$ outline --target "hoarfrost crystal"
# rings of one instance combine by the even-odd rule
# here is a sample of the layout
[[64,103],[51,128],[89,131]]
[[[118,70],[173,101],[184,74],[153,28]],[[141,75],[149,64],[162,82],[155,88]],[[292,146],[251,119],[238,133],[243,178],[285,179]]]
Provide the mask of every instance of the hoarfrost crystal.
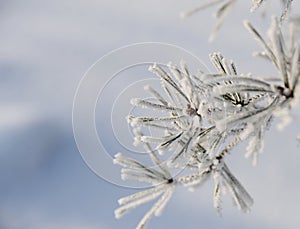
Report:
[[[121,207],[115,211],[115,216],[119,218],[136,207],[147,202],[157,200],[141,220],[136,228],[144,228],[152,216],[159,216],[172,195],[177,186],[183,186],[192,191],[200,187],[209,179],[214,179],[214,206],[221,216],[222,202],[222,197],[226,190],[231,196],[236,206],[243,212],[249,212],[253,203],[251,196],[233,174],[225,161],[227,156],[240,142],[248,141],[248,145],[244,152],[246,157],[253,157],[253,165],[257,164],[259,154],[263,151],[264,143],[264,136],[274,117],[280,117],[283,121],[281,127],[289,122],[289,110],[295,106],[300,94],[300,66],[299,39],[291,33],[291,41],[287,43],[279,20],[274,17],[266,39],[246,20],[245,26],[264,49],[257,55],[270,61],[277,71],[276,81],[269,80],[265,77],[239,73],[233,61],[228,61],[219,53],[210,54],[210,60],[216,69],[216,73],[191,73],[184,61],[178,66],[171,63],[165,66],[154,64],[148,69],[160,79],[160,89],[145,85],[144,89],[151,95],[152,99],[135,98],[131,100],[132,105],[148,111],[152,110],[157,111],[157,115],[141,116],[129,115],[127,120],[133,128],[135,145],[143,146],[147,156],[153,161],[150,166],[119,153],[115,155],[114,163],[122,166],[121,177],[125,180],[129,179],[150,184],[149,188],[118,200]],[[236,1],[225,1],[222,10],[230,7]],[[263,1],[253,1],[253,9],[259,7]],[[220,0],[211,2],[208,6],[224,2]],[[286,1],[288,5],[292,1]],[[219,16],[223,12],[219,10]]]

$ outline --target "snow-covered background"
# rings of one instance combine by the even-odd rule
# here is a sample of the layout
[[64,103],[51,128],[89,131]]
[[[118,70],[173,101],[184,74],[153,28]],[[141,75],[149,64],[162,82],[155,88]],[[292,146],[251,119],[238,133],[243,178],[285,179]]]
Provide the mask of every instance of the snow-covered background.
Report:
[[[271,12],[279,15],[280,9],[279,1],[270,2],[266,18],[262,19],[259,11],[253,15],[248,14],[252,1],[238,1],[225,23],[214,43],[208,43],[208,36],[215,21],[211,16],[215,9],[209,9],[182,21],[178,13],[198,5],[202,1],[146,0],[119,1],[113,0],[54,0],[50,1],[30,0],[25,1],[11,0],[0,0],[0,207],[0,228],[7,229],[51,229],[90,229],[133,228],[147,208],[139,208],[120,220],[115,220],[113,212],[117,206],[117,199],[135,191],[114,185],[100,178],[91,171],[82,159],[75,142],[72,130],[72,105],[77,86],[87,69],[96,61],[111,50],[133,43],[154,41],[168,43],[180,46],[194,53],[209,67],[208,54],[214,51],[221,51],[226,58],[235,60],[240,72],[250,72],[264,74],[273,74],[272,66],[260,60],[253,58],[251,54],[259,48],[257,44],[243,27],[242,20],[247,18],[263,32],[268,27]],[[256,168],[251,167],[251,160],[244,160],[243,147],[238,148],[229,158],[228,164],[256,201],[250,214],[243,214],[233,207],[229,198],[224,199],[223,217],[219,219],[212,205],[212,184],[208,183],[198,191],[190,193],[183,189],[179,189],[172,198],[161,217],[150,220],[149,228],[270,228],[275,229],[288,228],[295,229],[300,227],[299,209],[300,199],[299,165],[300,161],[299,144],[295,139],[300,130],[300,111],[299,107],[293,112],[294,122],[282,132],[278,132],[275,127],[276,121],[267,135],[265,149]],[[107,138],[105,142],[106,150],[111,151],[111,155],[121,148]],[[110,127],[109,123],[99,128],[100,136],[105,136]],[[299,2],[294,1],[294,12],[300,12]]]

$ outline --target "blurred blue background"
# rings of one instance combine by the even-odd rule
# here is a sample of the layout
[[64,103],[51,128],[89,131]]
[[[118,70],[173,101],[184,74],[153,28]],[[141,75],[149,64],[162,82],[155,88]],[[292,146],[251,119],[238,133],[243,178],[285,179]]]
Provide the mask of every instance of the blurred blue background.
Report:
[[[252,52],[260,48],[243,27],[242,20],[247,18],[263,32],[268,27],[271,13],[279,15],[280,9],[279,1],[269,5],[266,18],[260,18],[260,11],[251,16],[248,12],[252,1],[239,1],[229,16],[214,43],[208,43],[208,36],[215,21],[211,16],[215,9],[209,9],[184,20],[179,18],[179,13],[198,5],[202,1],[146,0],[118,1],[114,0],[54,0],[50,1],[30,0],[25,1],[11,0],[0,0],[0,6],[0,193],[0,229],[7,229],[53,229],[90,229],[133,228],[145,212],[152,205],[142,206],[120,220],[115,220],[113,212],[118,206],[116,200],[135,191],[113,185],[101,179],[91,171],[82,159],[76,145],[72,130],[72,103],[79,82],[88,68],[102,56],[112,50],[131,43],[153,41],[171,43],[182,47],[194,53],[209,66],[208,54],[214,51],[221,51],[226,58],[235,60],[240,72],[250,72],[270,75],[274,74],[273,66],[252,57]],[[257,168],[252,168],[250,160],[244,160],[244,148],[240,147],[230,156],[229,165],[256,201],[250,214],[243,214],[233,207],[228,195],[224,200],[223,217],[219,218],[212,206],[212,183],[208,183],[198,191],[191,193],[183,189],[177,190],[161,217],[152,219],[148,228],[273,228],[290,228],[295,229],[300,227],[299,209],[300,199],[299,165],[300,161],[299,148],[295,137],[300,133],[299,123],[300,112],[298,107],[292,114],[295,121],[282,132],[278,132],[275,127],[276,121],[267,135],[264,153],[261,157]],[[111,147],[111,156],[119,148],[108,141],[106,145],[107,151]],[[294,13],[300,11],[299,3],[295,3]],[[100,128],[101,133],[105,135],[107,128]]]

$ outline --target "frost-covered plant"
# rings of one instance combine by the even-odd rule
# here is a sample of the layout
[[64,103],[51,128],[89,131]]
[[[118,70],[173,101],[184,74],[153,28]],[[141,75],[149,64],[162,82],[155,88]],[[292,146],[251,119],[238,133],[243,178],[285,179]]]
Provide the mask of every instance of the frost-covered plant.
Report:
[[[214,14],[214,17],[216,17],[217,21],[213,29],[209,38],[209,41],[213,41],[224,22],[224,20],[231,11],[237,0],[214,0],[207,3],[201,5],[192,9],[181,13],[181,17],[184,18],[188,17],[200,11],[210,7],[217,6],[217,9]],[[287,14],[291,7],[291,5],[293,0],[281,0],[283,7],[283,9],[280,18],[281,23],[286,18]],[[268,1],[266,0],[252,0],[252,5],[249,12],[253,12],[257,10],[264,3]]]
[[132,127],[135,135],[134,144],[143,147],[152,164],[139,161],[119,153],[115,155],[114,163],[123,166],[121,171],[122,179],[126,180],[131,179],[151,185],[144,190],[118,200],[121,206],[114,212],[117,219],[142,204],[155,200],[154,204],[141,220],[136,228],[144,228],[152,216],[159,216],[171,197],[176,187],[183,186],[191,190],[197,189],[210,178],[214,180],[214,206],[221,215],[222,195],[229,193],[237,207],[244,212],[249,212],[253,203],[253,199],[240,182],[233,174],[226,163],[227,155],[241,142],[248,142],[245,152],[245,157],[252,157],[253,166],[257,164],[258,156],[264,148],[264,134],[275,117],[280,117],[282,121],[279,127],[283,128],[290,121],[289,112],[300,99],[300,56],[299,37],[295,35],[295,28],[292,22],[290,33],[286,33],[279,20],[274,16],[266,39],[247,21],[243,22],[245,26],[260,44],[263,49],[255,54],[265,59],[271,63],[277,71],[277,75],[272,78],[240,73],[233,61],[228,61],[219,53],[210,54],[210,59],[216,70],[215,74],[202,72],[192,73],[183,61],[180,66],[170,63],[166,66],[155,64],[148,69],[159,77],[161,88],[154,88],[145,84],[145,90],[153,97],[149,99],[133,98],[131,104],[146,110],[157,110],[157,115],[150,116],[128,116],[128,121]]

